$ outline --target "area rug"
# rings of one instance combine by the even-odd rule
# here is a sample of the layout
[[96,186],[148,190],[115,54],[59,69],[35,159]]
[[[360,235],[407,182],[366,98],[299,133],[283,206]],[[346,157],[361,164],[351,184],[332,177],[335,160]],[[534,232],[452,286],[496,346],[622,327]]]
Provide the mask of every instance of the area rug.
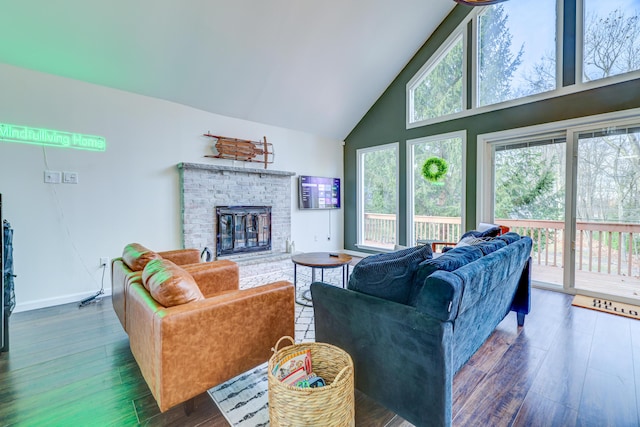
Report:
[[617,302],[599,298],[589,297],[582,295],[576,295],[573,300],[572,305],[618,315],[640,320],[640,307],[633,305]]
[[209,394],[231,426],[250,427],[264,427],[269,426],[268,391],[268,379],[267,375],[268,363],[265,363],[222,384],[209,390]]

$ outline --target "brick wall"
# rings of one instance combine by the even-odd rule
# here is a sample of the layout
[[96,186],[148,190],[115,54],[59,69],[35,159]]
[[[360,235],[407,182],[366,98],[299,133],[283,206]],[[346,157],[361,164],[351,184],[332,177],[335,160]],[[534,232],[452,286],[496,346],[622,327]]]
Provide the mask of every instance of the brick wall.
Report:
[[180,175],[181,207],[184,248],[195,248],[202,249],[207,245],[215,254],[216,238],[215,234],[216,226],[215,206],[232,206],[239,205],[272,207],[272,253],[285,253],[286,240],[291,238],[291,187],[293,172],[278,171],[261,169],[248,169],[208,164],[180,163],[178,167]]

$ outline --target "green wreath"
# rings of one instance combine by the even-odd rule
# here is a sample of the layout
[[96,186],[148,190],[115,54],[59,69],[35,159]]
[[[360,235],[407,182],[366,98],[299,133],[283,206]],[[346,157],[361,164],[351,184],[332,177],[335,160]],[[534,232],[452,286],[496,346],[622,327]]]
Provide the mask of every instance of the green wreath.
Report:
[[429,157],[424,163],[422,167],[422,175],[427,181],[432,182],[437,182],[447,173],[448,169],[448,165],[446,161],[442,158],[438,157]]

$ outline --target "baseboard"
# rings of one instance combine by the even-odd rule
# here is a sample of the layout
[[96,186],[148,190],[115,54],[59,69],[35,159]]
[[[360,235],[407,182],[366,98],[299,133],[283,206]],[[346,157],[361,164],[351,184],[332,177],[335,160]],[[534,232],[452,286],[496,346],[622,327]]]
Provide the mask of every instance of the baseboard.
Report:
[[[96,291],[85,292],[57,297],[37,300],[16,304],[13,313],[28,311],[76,302],[77,303],[86,298],[95,295]],[[111,296],[111,288],[104,290],[103,296]]]

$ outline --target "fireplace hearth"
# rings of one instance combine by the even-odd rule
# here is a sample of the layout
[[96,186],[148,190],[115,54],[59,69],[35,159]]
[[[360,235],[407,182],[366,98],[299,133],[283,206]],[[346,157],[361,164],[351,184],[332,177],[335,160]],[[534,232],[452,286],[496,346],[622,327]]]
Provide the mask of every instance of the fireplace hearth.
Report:
[[217,226],[216,237],[216,255],[221,256],[252,252],[271,251],[271,206],[218,206],[216,209],[216,222]]

